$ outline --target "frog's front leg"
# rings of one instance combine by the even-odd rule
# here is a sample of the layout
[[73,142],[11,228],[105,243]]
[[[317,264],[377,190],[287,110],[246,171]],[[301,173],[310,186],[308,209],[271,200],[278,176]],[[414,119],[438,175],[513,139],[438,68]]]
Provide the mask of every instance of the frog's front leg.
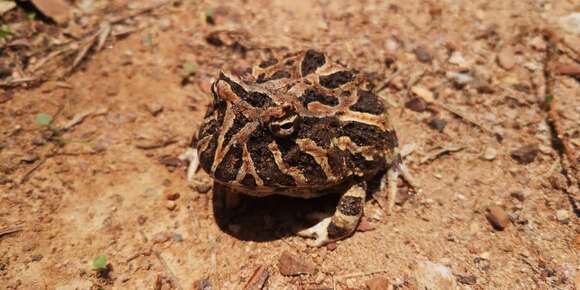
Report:
[[321,246],[330,242],[346,238],[352,234],[356,229],[363,213],[366,191],[366,183],[364,181],[354,185],[342,195],[333,216],[325,218],[317,224],[307,229],[298,232],[297,235],[316,239],[309,245],[316,246]]
[[420,188],[414,179],[405,165],[400,155],[397,153],[395,158],[384,177],[381,183],[381,190],[384,190],[385,184],[386,183],[388,187],[388,197],[387,195],[388,204],[386,210],[387,214],[391,214],[394,207],[397,194],[397,180],[400,175],[405,179],[414,190],[418,193],[420,192]]

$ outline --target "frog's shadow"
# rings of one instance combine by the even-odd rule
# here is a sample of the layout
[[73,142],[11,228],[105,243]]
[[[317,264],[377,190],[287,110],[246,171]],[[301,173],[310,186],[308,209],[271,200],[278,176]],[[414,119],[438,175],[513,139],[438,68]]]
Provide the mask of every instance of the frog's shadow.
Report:
[[[313,213],[323,213],[331,216],[338,201],[339,194],[331,194],[316,198],[305,199],[278,195],[273,195],[262,197],[257,197],[236,193],[218,183],[214,183],[212,204],[215,220],[220,229],[226,233],[240,240],[262,242],[280,239],[292,235],[298,230],[306,228],[316,223],[316,220],[309,220],[308,217]],[[227,205],[226,199],[230,198],[233,194],[240,198],[235,206]]]
[[[231,190],[218,183],[214,183],[212,204],[215,220],[220,229],[226,233],[240,240],[262,242],[276,240],[295,235],[297,231],[312,226],[326,216],[331,216],[334,212],[343,190],[338,190],[334,193],[308,199],[278,195],[273,195],[262,197],[255,197],[243,194],[237,194],[240,202],[234,207],[226,207],[226,198],[232,194]],[[369,191],[373,192],[379,184],[369,184]]]

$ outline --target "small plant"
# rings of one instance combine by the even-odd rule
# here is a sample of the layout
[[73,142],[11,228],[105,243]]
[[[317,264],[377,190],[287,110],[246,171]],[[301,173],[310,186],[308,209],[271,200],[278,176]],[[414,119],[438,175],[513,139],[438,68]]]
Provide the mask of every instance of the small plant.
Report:
[[98,272],[105,272],[108,268],[108,263],[106,255],[100,255],[96,257],[95,257],[92,262],[92,269]]
[[50,126],[53,120],[53,117],[50,115],[46,113],[38,113],[35,118],[35,121],[37,125],[42,126]]
[[193,75],[197,69],[196,65],[192,63],[184,63],[182,67],[182,72],[185,77],[187,77]]
[[13,33],[9,26],[5,24],[1,25],[0,26],[0,40],[5,39],[6,39],[13,34]]

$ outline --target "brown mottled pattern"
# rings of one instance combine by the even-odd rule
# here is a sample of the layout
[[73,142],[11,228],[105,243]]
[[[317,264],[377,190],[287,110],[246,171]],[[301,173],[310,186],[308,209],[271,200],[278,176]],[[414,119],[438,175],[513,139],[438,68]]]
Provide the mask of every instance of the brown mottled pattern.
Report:
[[[331,189],[338,186],[347,187],[361,177],[366,179],[385,169],[393,160],[398,142],[388,118],[384,104],[376,95],[366,89],[365,80],[354,70],[332,61],[322,53],[314,50],[288,54],[281,58],[272,58],[253,68],[251,77],[243,79],[222,72],[212,86],[213,101],[208,110],[198,134],[197,148],[199,153],[201,166],[219,182],[252,195],[284,194],[301,197],[311,197],[336,191]],[[363,211],[361,202],[354,197],[348,197],[341,201],[339,208],[344,215],[356,215]],[[341,226],[330,224],[329,234],[341,235]],[[282,130],[280,126],[294,127],[290,134],[275,134]],[[290,115],[294,119],[297,113],[298,117],[291,122],[284,122]]]

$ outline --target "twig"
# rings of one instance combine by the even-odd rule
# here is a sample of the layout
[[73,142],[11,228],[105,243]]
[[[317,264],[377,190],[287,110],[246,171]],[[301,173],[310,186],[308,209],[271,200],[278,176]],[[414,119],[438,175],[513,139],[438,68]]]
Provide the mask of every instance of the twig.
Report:
[[465,120],[481,129],[483,131],[491,135],[495,136],[495,132],[494,132],[486,126],[485,126],[466,114],[460,111],[445,104],[438,102],[435,101],[434,104]]
[[337,280],[341,280],[354,278],[359,277],[372,275],[380,273],[388,272],[388,269],[380,269],[376,270],[367,272],[360,272],[351,274],[347,274],[334,277]]
[[[563,174],[567,178],[568,186],[564,191],[572,204],[575,213],[578,217],[580,214],[580,202],[577,194],[580,187],[580,180],[579,173],[575,159],[573,150],[569,140],[563,132],[565,131],[562,125],[559,114],[557,112],[558,99],[554,90],[556,81],[553,72],[554,60],[557,52],[556,41],[556,37],[549,32],[545,32],[544,36],[548,45],[546,52],[544,67],[545,89],[546,105],[548,106],[547,121],[552,130],[553,136],[556,141],[553,145],[554,149],[560,154]],[[571,190],[571,187],[575,187],[575,191]]]
[[440,156],[447,153],[460,151],[464,148],[463,146],[454,144],[451,144],[446,147],[432,151],[426,156],[420,160],[421,164],[434,160]]
[[21,226],[17,226],[15,227],[8,227],[0,229],[0,237],[13,233],[22,231],[23,229],[23,227]]
[[167,263],[158,251],[154,251],[154,253],[157,258],[162,265],[166,272],[169,276],[171,280],[173,285],[179,290],[184,290],[184,289],[179,283],[176,276],[173,272],[169,267]]
[[385,81],[376,91],[375,89],[375,94],[378,94],[385,89],[386,89],[393,79],[395,78],[402,73],[403,70],[397,70],[387,79]]

